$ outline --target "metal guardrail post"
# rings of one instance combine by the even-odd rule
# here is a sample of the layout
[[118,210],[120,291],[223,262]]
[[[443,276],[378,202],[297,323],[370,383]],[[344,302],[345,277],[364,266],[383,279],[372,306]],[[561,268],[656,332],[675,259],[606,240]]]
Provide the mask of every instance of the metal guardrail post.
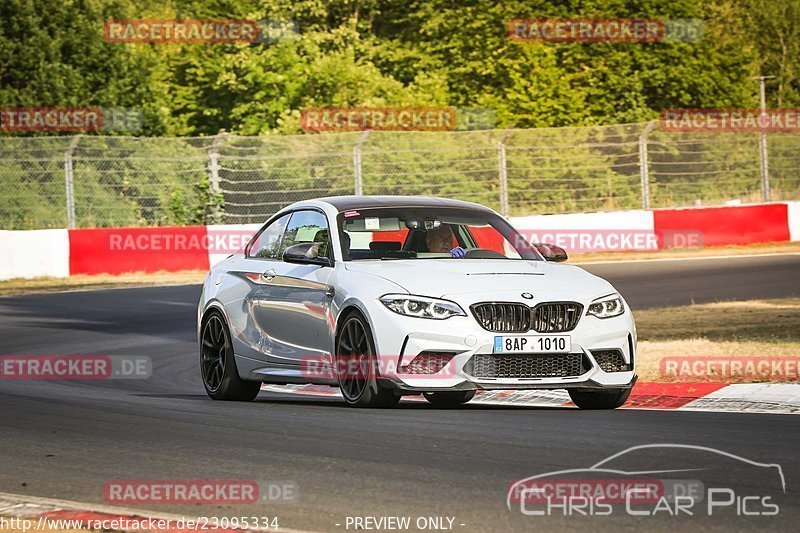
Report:
[[80,141],[82,134],[74,136],[64,155],[65,182],[66,198],[67,228],[73,230],[76,226],[74,191],[73,155],[73,153]]
[[646,210],[650,208],[649,173],[647,137],[658,121],[652,120],[646,125],[639,138],[639,152],[640,174],[641,186],[642,204],[642,208]]
[[369,136],[370,130],[365,130],[362,134],[358,142],[353,150],[354,180],[354,194],[359,196],[363,195],[362,159],[361,158],[361,149],[367,138]]
[[498,154],[499,185],[500,201],[500,211],[502,216],[507,218],[509,214],[508,199],[507,167],[506,148],[506,141],[511,133],[511,129],[505,131],[497,146]]

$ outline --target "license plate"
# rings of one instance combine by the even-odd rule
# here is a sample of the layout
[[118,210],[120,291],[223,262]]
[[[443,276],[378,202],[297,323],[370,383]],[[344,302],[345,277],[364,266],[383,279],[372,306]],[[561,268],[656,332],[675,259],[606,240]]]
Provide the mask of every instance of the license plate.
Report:
[[571,350],[571,339],[570,335],[537,335],[533,336],[495,336],[494,341],[494,353],[569,353]]

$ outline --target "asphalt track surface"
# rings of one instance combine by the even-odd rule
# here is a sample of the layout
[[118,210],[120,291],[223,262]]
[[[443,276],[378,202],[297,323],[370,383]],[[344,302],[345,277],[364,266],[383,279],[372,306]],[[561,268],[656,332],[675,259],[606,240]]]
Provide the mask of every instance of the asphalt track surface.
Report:
[[[244,505],[137,505],[133,507],[208,516],[278,516],[282,527],[318,531],[346,531],[346,516],[411,516],[453,516],[455,531],[493,531],[567,528],[673,530],[677,527],[701,527],[714,530],[796,530],[800,500],[800,424],[794,415],[639,411],[590,412],[573,409],[470,406],[457,410],[435,410],[423,402],[405,401],[395,410],[355,410],[336,399],[281,395],[264,392],[252,403],[214,402],[207,398],[200,383],[194,329],[199,286],[175,286],[0,297],[0,354],[58,355],[65,354],[148,355],[154,363],[151,379],[54,382],[0,379],[0,491],[104,504],[103,487],[111,480],[233,479],[296,482],[299,497],[293,503]],[[757,462],[781,464],[787,484],[778,517],[739,517],[732,513],[676,518],[631,517],[617,511],[610,517],[559,516],[531,517],[506,507],[506,494],[511,482],[536,474],[591,465],[632,445],[676,443],[716,448]],[[585,268],[609,278],[635,308],[696,302],[800,295],[800,255],[770,257],[589,265]],[[631,457],[625,467],[629,472],[681,467],[687,457],[667,450],[655,456]],[[717,471],[738,496],[761,491],[737,461]]]

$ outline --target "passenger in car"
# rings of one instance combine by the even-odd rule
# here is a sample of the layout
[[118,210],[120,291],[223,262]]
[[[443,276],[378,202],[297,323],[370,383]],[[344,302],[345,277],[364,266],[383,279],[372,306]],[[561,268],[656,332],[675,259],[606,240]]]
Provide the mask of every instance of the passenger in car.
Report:
[[351,239],[349,235],[345,232],[341,232],[341,239],[342,255],[345,260],[349,260],[350,258]]
[[321,257],[327,257],[328,255],[329,234],[327,229],[319,229],[316,233],[312,242],[316,242],[320,243],[318,250],[318,255]]

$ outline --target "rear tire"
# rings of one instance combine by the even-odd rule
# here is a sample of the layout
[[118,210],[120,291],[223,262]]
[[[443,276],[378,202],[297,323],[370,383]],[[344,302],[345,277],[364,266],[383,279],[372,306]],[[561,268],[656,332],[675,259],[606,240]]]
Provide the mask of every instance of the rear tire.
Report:
[[473,389],[472,391],[451,391],[439,392],[423,393],[424,398],[431,404],[434,406],[444,408],[450,408],[457,407],[466,403],[473,399],[476,393]]
[[200,349],[200,357],[201,377],[207,394],[214,400],[249,401],[255,399],[261,389],[261,382],[244,380],[240,378],[236,365],[229,331],[222,314],[217,311],[212,311],[204,320],[201,330]]
[[347,403],[354,407],[379,408],[387,408],[396,407],[401,397],[396,395],[393,390],[382,387],[377,380],[379,372],[372,334],[367,322],[359,312],[353,311],[344,317],[341,328],[337,337],[335,358],[336,362],[336,371],[342,395]]
[[627,401],[632,389],[598,390],[600,391],[585,391],[572,389],[568,389],[569,396],[575,405],[582,409],[614,409],[623,405]]

